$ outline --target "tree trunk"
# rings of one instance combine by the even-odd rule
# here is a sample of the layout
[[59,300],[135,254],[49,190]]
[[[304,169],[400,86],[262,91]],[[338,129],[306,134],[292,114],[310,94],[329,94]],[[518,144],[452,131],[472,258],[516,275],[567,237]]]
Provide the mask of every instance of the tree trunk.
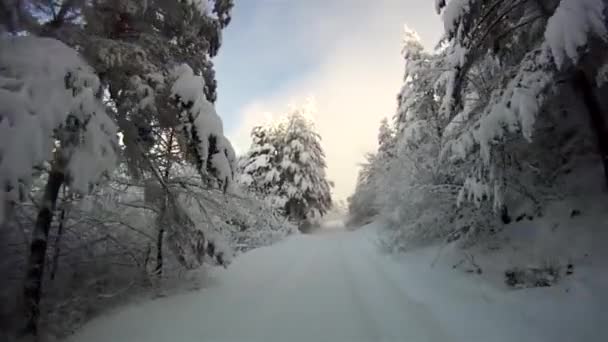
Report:
[[60,215],[58,226],[57,233],[54,243],[54,251],[52,263],[51,268],[50,279],[54,281],[58,268],[59,258],[61,250],[61,240],[65,223],[66,210],[67,202],[65,187],[64,188],[64,197]]
[[592,130],[595,135],[597,142],[598,151],[603,164],[606,186],[608,186],[608,129],[606,126],[606,121],[601,109],[600,104],[594,93],[593,88],[584,71],[578,70],[576,73],[574,80],[574,87],[582,93],[583,100],[588,112],[589,117]]
[[[154,274],[161,278],[163,270],[163,242],[165,230],[164,227],[164,220],[166,216],[168,208],[168,194],[165,194],[163,200],[163,204],[160,215],[161,215],[162,219],[157,221],[158,226],[157,247],[156,268],[155,266]],[[172,128],[170,131],[168,140],[166,148],[166,158],[167,164],[164,171],[163,177],[163,181],[165,184],[169,181],[170,175],[170,171],[173,163],[172,158],[172,152],[174,141],[174,134],[175,132]]]
[[158,277],[162,276],[163,262],[163,244],[164,232],[164,228],[160,228],[158,233],[157,242],[157,254],[155,271],[155,275],[160,276]]
[[23,333],[27,335],[37,336],[38,332],[38,321],[40,313],[40,308],[39,308],[47,246],[49,231],[60,188],[65,181],[64,174],[54,167],[49,174],[43,197],[32,234],[32,239],[30,245],[30,252],[28,262],[26,266],[27,272],[25,281],[24,292],[26,323]]

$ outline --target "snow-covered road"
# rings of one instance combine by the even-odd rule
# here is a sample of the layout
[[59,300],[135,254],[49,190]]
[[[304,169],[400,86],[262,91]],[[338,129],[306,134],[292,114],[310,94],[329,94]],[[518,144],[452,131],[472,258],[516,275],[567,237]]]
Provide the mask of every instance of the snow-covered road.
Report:
[[[560,326],[563,322],[554,322],[530,312],[528,306],[491,288],[483,288],[469,276],[433,271],[427,262],[397,263],[378,252],[371,233],[366,231],[353,232],[332,231],[320,234],[296,236],[276,245],[252,251],[236,259],[229,269],[213,271],[208,287],[198,291],[131,306],[92,321],[69,340],[81,342],[167,342],[308,341],[468,341],[553,341],[596,340],[587,327],[578,327],[573,331]],[[554,329],[546,330],[553,322],[557,325]]]

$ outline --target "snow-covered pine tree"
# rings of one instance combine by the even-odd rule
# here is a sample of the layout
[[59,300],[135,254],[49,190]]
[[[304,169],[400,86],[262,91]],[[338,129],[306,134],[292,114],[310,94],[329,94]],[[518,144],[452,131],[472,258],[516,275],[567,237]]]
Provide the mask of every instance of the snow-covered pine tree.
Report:
[[252,129],[251,135],[252,143],[246,155],[244,156],[240,166],[240,182],[247,187],[250,191],[263,195],[277,194],[277,190],[280,185],[280,167],[278,150],[281,147],[277,145],[277,131],[272,127],[257,126]]
[[285,212],[287,216],[298,222],[314,222],[322,217],[331,207],[331,183],[327,180],[325,171],[326,167],[325,155],[321,146],[321,137],[314,129],[314,125],[307,117],[309,108],[294,108],[287,114],[284,132],[281,141],[281,149],[279,153],[281,162],[281,178],[280,193],[286,197]]
[[349,219],[349,223],[354,225],[363,223],[367,221],[378,214],[383,204],[381,199],[386,193],[386,188],[382,187],[384,181],[393,160],[396,156],[396,137],[394,128],[391,125],[386,117],[381,122],[378,134],[378,147],[376,153],[367,154],[365,162],[361,164],[354,193],[348,199]]
[[381,154],[387,158],[393,158],[395,155],[396,142],[395,139],[396,138],[394,129],[390,124],[388,119],[384,118],[381,122],[378,134],[378,153]]
[[395,167],[394,172],[404,172],[421,184],[431,185],[446,182],[440,173],[448,171],[442,169],[439,164],[439,152],[442,142],[447,121],[439,116],[439,106],[445,90],[441,82],[441,72],[444,61],[444,55],[440,52],[431,53],[424,51],[420,38],[416,32],[405,26],[402,45],[402,54],[405,60],[404,84],[397,97],[398,105],[394,120],[396,127],[395,143],[396,147],[394,162],[402,164]]
[[374,184],[377,179],[377,170],[379,165],[376,161],[376,153],[371,153],[366,155],[366,161],[362,163],[361,162],[354,193],[347,198],[348,208],[348,225],[353,226],[366,223],[373,218],[379,213],[380,209],[376,200],[378,193],[385,189],[374,188]]

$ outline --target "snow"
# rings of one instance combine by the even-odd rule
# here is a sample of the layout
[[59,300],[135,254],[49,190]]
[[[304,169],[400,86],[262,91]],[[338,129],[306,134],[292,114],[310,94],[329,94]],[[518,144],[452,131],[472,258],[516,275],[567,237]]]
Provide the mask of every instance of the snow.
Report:
[[[444,24],[445,33],[449,35],[455,32],[460,24],[460,20],[469,12],[472,0],[450,0],[444,8],[442,16]],[[437,4],[436,9],[438,9],[441,7]],[[439,4],[440,2],[436,3]]]
[[557,67],[562,67],[568,59],[575,63],[577,62],[580,56],[581,48],[587,45],[590,35],[595,35],[604,40],[608,40],[608,32],[606,28],[604,12],[605,10],[605,4],[603,0],[562,0],[559,5],[554,14],[548,21],[545,33],[545,38],[552,53]]
[[[198,291],[130,306],[94,320],[70,338],[69,342],[178,341],[467,341],[491,341],[495,342],[530,341],[606,341],[608,329],[604,323],[606,312],[606,296],[600,296],[600,286],[608,285],[606,277],[597,277],[605,283],[590,284],[590,274],[582,270],[572,280],[551,288],[512,290],[485,280],[484,275],[470,274],[452,269],[451,265],[457,262],[455,251],[433,247],[419,250],[394,258],[379,253],[376,242],[377,223],[352,233],[333,227],[314,235],[297,235],[273,246],[254,250],[237,258],[227,270],[213,269],[208,276],[208,286]],[[594,265],[597,272],[601,271],[600,265]],[[505,262],[506,254],[499,254]]]
[[[137,76],[132,76],[130,80],[132,88],[133,87],[136,98],[140,99],[138,105],[138,110],[144,110],[148,109],[152,110],[156,110],[155,97],[155,93],[154,89],[144,82],[141,77]],[[150,80],[155,81],[153,82],[159,81],[158,74],[150,76]],[[162,84],[163,80],[160,80],[159,84]]]
[[212,155],[211,160],[212,165],[217,171],[217,178],[221,180],[230,179],[232,178],[232,169],[231,164],[226,157],[225,153],[220,152]]
[[464,199],[471,201],[475,201],[476,205],[480,207],[482,199],[485,197],[490,198],[490,190],[488,185],[474,178],[468,177],[465,181],[459,193],[457,203],[459,205],[461,205]]
[[446,0],[435,0],[435,9],[438,15],[439,13],[440,15],[441,11],[446,4]]

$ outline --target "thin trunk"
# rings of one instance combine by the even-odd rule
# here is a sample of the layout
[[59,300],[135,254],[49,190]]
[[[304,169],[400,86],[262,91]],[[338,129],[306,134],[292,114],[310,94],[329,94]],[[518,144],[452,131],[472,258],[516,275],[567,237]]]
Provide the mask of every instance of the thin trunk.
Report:
[[158,276],[162,276],[163,262],[163,244],[164,232],[164,228],[160,228],[158,233],[157,240],[157,259],[156,257],[157,262],[154,273]]
[[47,243],[49,231],[60,188],[65,181],[64,174],[54,167],[49,174],[43,197],[32,234],[29,258],[26,267],[27,271],[24,289],[25,312],[26,318],[26,325],[23,331],[25,335],[37,336],[38,332],[38,321],[40,313],[40,308],[39,308],[47,247]]
[[[163,268],[163,245],[164,233],[165,231],[162,225],[164,224],[164,219],[158,221],[160,225],[159,228],[157,238],[157,252],[156,265],[154,273],[158,276],[162,276]],[[171,155],[174,137],[174,130],[171,130],[169,136],[167,146],[167,158],[166,156],[167,164],[163,176],[163,180],[166,184],[169,179],[172,162]],[[166,214],[167,207],[166,198],[161,213],[163,219]]]
[[608,186],[608,129],[606,125],[606,121],[601,109],[600,103],[594,93],[593,88],[584,71],[580,70],[576,72],[574,80],[574,87],[581,92],[589,117],[592,130],[595,135],[599,154],[603,164],[604,169],[605,185]]
[[63,192],[64,197],[62,207],[58,224],[57,234],[54,243],[54,253],[52,262],[51,266],[51,270],[50,279],[54,280],[58,269],[59,261],[59,256],[61,252],[61,240],[63,232],[67,207],[66,187],[64,185]]
[[143,265],[144,265],[144,270],[147,270],[150,260],[152,252],[152,247],[149,243],[147,246],[147,248],[145,253],[145,257]]

